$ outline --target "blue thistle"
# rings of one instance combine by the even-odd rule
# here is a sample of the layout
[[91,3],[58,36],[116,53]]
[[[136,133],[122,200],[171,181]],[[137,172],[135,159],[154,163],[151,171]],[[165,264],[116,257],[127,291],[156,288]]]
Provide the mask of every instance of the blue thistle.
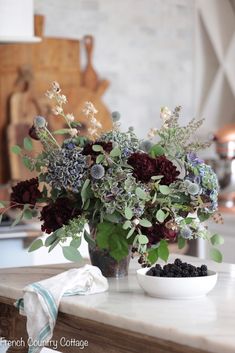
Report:
[[97,180],[102,179],[105,174],[105,170],[103,166],[100,164],[95,164],[91,167],[91,171],[90,171],[92,178],[97,179]]
[[46,127],[47,123],[46,119],[44,117],[40,116],[36,116],[34,119],[34,123],[35,127],[39,128],[43,128]]

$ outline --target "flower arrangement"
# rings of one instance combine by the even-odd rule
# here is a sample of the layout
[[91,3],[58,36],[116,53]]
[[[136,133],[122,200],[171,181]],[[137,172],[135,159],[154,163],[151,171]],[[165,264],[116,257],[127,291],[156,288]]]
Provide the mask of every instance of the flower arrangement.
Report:
[[[0,203],[5,212],[10,208],[18,208],[20,212],[15,224],[23,218],[30,219],[36,216],[42,223],[42,231],[49,234],[45,241],[38,239],[30,246],[30,252],[46,245],[50,251],[58,244],[62,246],[64,256],[70,260],[80,260],[79,248],[82,233],[88,243],[95,245],[101,249],[107,249],[112,257],[118,261],[127,256],[130,250],[140,256],[139,262],[144,266],[156,262],[159,258],[167,261],[169,255],[168,244],[177,241],[179,248],[183,248],[188,240],[199,238],[207,239],[212,245],[211,256],[215,261],[222,262],[222,256],[216,245],[223,244],[223,239],[217,234],[211,234],[202,223],[211,217],[215,218],[217,211],[218,183],[217,178],[211,167],[197,156],[197,151],[207,147],[209,143],[197,141],[193,135],[204,121],[192,119],[187,126],[181,127],[179,123],[180,106],[172,112],[166,108],[162,108],[160,114],[163,123],[160,129],[151,129],[148,140],[139,140],[131,127],[127,132],[120,132],[119,112],[112,113],[113,127],[111,131],[103,133],[101,124],[96,118],[97,111],[90,101],[86,103],[83,112],[90,124],[87,138],[79,135],[79,124],[72,114],[64,113],[64,106],[67,100],[58,83],[54,82],[50,91],[46,94],[49,99],[55,100],[56,104],[53,112],[56,117],[64,119],[66,128],[52,132],[48,129],[48,124],[45,118],[40,116],[35,117],[33,125],[29,132],[30,137],[24,138],[24,147],[12,146],[12,152],[22,156],[23,163],[29,170],[38,172],[38,178],[20,182],[12,188],[10,204]],[[36,157],[32,156],[32,139],[40,141],[43,150]],[[96,227],[96,238],[93,239],[87,228],[88,224]],[[63,135],[64,139],[61,146],[56,139],[56,135]]]

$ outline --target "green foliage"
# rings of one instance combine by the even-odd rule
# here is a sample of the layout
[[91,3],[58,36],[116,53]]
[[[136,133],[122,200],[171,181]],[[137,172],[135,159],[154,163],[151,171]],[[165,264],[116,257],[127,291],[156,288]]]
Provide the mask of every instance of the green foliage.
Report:
[[53,134],[56,135],[60,135],[69,134],[70,130],[71,129],[66,129],[68,128],[64,129],[61,129],[53,131]]
[[201,222],[203,222],[209,219],[211,215],[208,213],[207,214],[199,211],[198,213],[198,217]]
[[11,147],[11,152],[17,155],[20,155],[22,151],[22,149],[17,145],[15,145]]
[[110,156],[113,157],[120,157],[121,156],[121,152],[120,148],[116,147],[113,149],[112,150],[110,153]]
[[93,145],[92,147],[93,151],[98,152],[103,152],[103,147],[100,145]]
[[210,258],[214,261],[220,263],[223,261],[223,257],[221,253],[218,249],[214,248],[211,248],[210,251]]
[[100,164],[101,163],[105,160],[105,156],[102,154],[101,154],[97,156],[96,159],[96,164]]
[[130,220],[131,218],[132,220],[133,214],[132,210],[128,207],[127,208],[126,206],[124,211],[126,219]]
[[85,229],[84,234],[84,238],[91,247],[95,247],[96,246],[96,242],[95,241]]
[[79,248],[81,244],[82,238],[81,236],[78,237],[71,240],[70,245],[71,246],[77,249]]
[[163,210],[159,209],[156,214],[156,219],[157,219],[159,223],[163,223],[167,215]]
[[74,262],[80,262],[82,259],[82,257],[80,253],[75,247],[71,246],[63,246],[62,249],[64,257],[68,260]]
[[118,223],[122,222],[123,216],[122,218],[121,214],[116,211],[111,214],[105,213],[104,216],[104,220],[114,223]]
[[104,222],[99,224],[98,223],[96,239],[99,248],[108,250],[110,254],[115,260],[119,261],[128,255],[129,250],[128,249],[127,232],[123,229],[121,224],[116,224],[108,222]]
[[147,198],[147,194],[144,190],[139,187],[137,187],[135,191],[136,195],[140,198],[138,199],[146,200]]
[[23,156],[22,159],[24,166],[31,171],[32,171],[34,170],[34,166],[32,160],[31,161],[30,157],[27,156]]
[[217,234],[214,234],[210,239],[211,244],[214,245],[220,245],[224,244],[224,239],[221,235]]
[[147,259],[150,263],[151,264],[155,264],[153,263],[157,262],[158,258],[158,248],[155,247],[151,248],[149,251],[148,249],[148,254]]
[[146,219],[140,219],[139,222],[140,225],[144,227],[148,228],[152,226],[152,223]]
[[90,185],[90,180],[88,179],[87,178],[83,185],[81,192],[81,196],[83,204],[84,205],[87,200],[91,195],[92,194],[91,192],[91,188],[89,187]]
[[166,240],[161,240],[158,248],[158,254],[159,258],[160,258],[166,262],[168,260],[169,254],[168,244]]
[[171,189],[166,185],[159,185],[159,190],[161,194],[165,195],[169,195],[171,191]]
[[138,242],[140,245],[144,245],[148,243],[149,239],[148,241],[148,237],[142,234],[139,234],[138,237]]
[[34,241],[29,248],[30,249],[27,251],[32,252],[36,250],[37,250],[43,246],[43,241],[40,239],[38,239]]
[[33,147],[32,141],[29,137],[25,137],[23,142],[24,148],[28,151],[32,151]]
[[165,149],[159,144],[154,144],[156,145],[152,146],[149,152],[150,156],[153,158],[160,156],[165,154]]
[[178,248],[180,249],[184,248],[185,244],[186,244],[186,240],[183,238],[179,236],[178,239]]

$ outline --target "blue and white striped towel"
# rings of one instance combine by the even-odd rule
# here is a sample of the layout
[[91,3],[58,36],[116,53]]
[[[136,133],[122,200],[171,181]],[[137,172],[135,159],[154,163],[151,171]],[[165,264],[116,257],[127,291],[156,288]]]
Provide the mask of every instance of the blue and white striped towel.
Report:
[[72,269],[42,281],[28,285],[24,289],[24,296],[16,302],[16,306],[18,307],[21,314],[27,316],[27,330],[29,338],[29,342],[42,342],[38,345],[33,344],[29,346],[28,353],[39,353],[45,344],[49,342],[53,335],[53,332],[57,317],[59,304],[62,296],[83,295],[93,294],[103,292],[108,289],[108,281],[102,274],[99,268],[87,264],[84,267],[76,269]]

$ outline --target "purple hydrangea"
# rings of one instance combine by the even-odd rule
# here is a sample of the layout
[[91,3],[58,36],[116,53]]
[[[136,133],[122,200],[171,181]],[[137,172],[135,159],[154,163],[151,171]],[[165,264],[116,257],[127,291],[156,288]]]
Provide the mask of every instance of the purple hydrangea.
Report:
[[196,165],[204,163],[204,161],[197,156],[196,153],[192,152],[191,152],[187,154],[187,161],[194,166],[196,166]]

